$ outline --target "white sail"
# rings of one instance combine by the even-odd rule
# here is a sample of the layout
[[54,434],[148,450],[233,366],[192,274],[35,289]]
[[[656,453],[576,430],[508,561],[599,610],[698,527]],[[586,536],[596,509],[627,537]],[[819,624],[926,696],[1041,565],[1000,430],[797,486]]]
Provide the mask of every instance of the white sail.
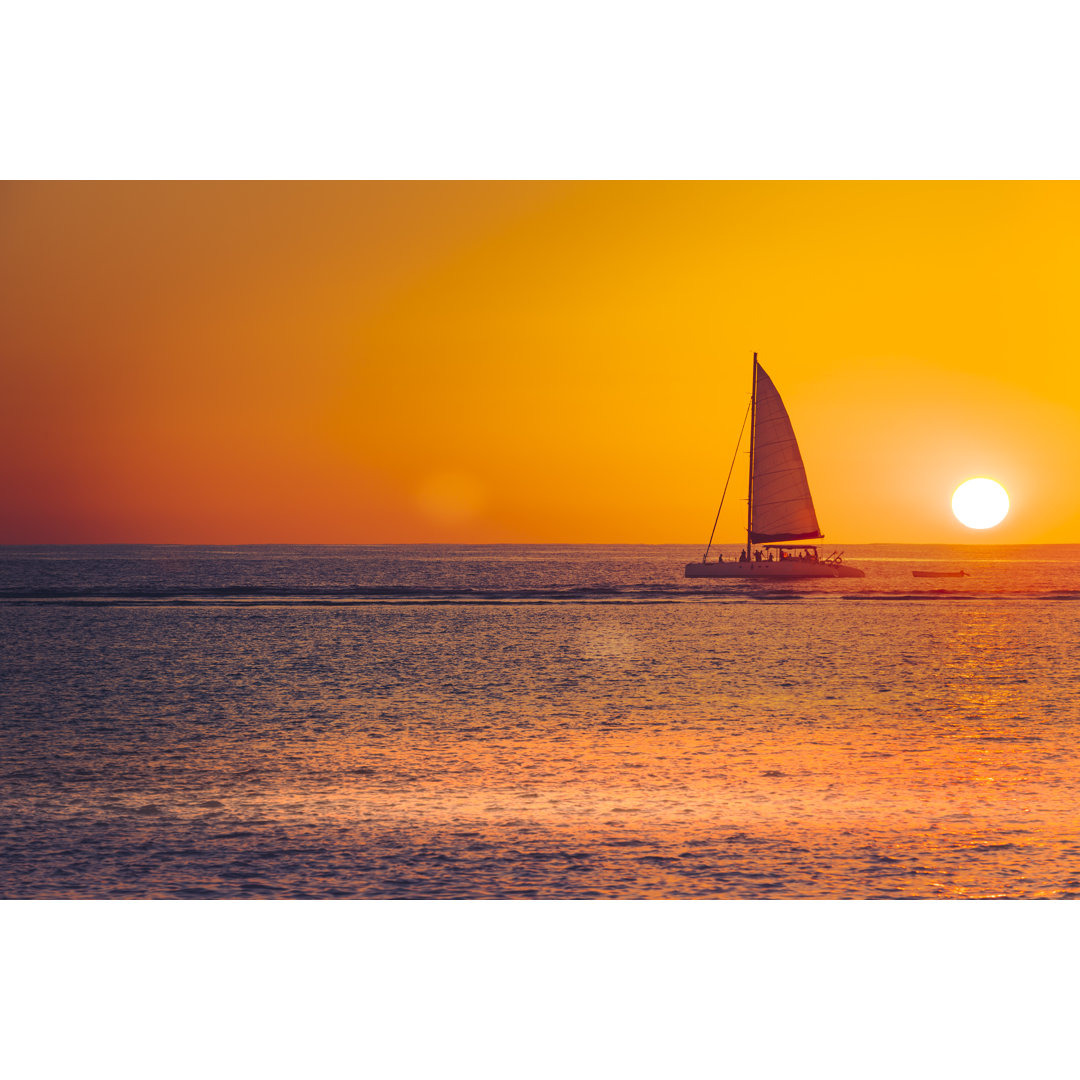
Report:
[[774,385],[759,363],[757,369],[752,455],[750,540],[754,543],[762,543],[821,538],[820,532],[798,444],[784,405]]

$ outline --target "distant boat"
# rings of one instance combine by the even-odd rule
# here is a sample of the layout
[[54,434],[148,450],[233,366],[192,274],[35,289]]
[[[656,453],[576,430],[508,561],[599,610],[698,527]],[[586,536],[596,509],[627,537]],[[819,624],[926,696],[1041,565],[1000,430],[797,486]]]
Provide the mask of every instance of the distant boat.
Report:
[[[747,412],[750,423],[750,459],[748,489],[747,546],[737,560],[708,562],[712,535],[701,562],[686,564],[686,577],[767,579],[865,577],[863,570],[845,564],[837,551],[825,558],[819,557],[817,546],[804,542],[822,538],[799,449],[786,409],[771,379],[760,365],[754,353],[751,399]],[[725,483],[721,507],[727,490]]]
[[954,571],[926,571],[914,570],[912,573],[913,577],[920,578],[960,577],[969,576],[964,570]]

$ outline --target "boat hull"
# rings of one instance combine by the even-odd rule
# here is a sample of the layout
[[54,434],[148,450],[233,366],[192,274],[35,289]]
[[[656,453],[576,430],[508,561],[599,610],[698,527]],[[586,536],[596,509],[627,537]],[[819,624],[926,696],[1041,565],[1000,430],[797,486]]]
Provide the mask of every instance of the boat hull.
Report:
[[861,578],[865,576],[863,570],[847,565],[809,560],[791,559],[771,562],[767,561],[700,563],[691,563],[686,565],[684,577],[689,578],[730,578],[769,581],[809,578]]

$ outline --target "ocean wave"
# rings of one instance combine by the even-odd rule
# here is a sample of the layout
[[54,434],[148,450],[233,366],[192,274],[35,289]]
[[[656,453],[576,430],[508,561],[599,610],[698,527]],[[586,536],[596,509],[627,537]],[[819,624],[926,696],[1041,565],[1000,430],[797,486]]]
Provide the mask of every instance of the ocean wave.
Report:
[[537,588],[478,588],[390,585],[356,585],[319,588],[241,585],[159,588],[135,587],[123,588],[92,586],[77,588],[48,587],[0,589],[0,605],[45,604],[68,606],[335,606],[392,605],[649,604],[780,602],[808,600],[900,601],[957,600],[1080,600],[1080,590],[994,590],[954,589],[850,590],[827,585],[814,588],[766,587],[757,582],[710,583],[706,585],[660,584],[642,583],[624,586],[599,585]]
[[896,601],[954,600],[1021,600],[1025,599],[1048,600],[1073,600],[1080,599],[1080,590],[1012,590],[929,589],[925,590],[889,590],[862,591],[842,594],[840,598],[846,600],[875,601],[879,600]]
[[[212,606],[309,605],[447,604],[458,605],[591,603],[668,603],[745,600],[749,598],[745,592],[712,592],[674,587],[611,587],[484,589],[395,586],[376,587],[359,586],[330,589],[301,589],[230,587],[167,590],[149,589],[54,589],[0,590],[0,604],[45,604],[95,606],[122,605]],[[800,599],[798,593],[755,590],[754,600]]]

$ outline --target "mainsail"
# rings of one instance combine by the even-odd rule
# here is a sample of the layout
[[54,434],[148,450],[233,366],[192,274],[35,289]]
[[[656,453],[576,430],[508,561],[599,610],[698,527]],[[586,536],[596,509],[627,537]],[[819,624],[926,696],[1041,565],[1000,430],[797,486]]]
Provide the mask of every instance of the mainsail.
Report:
[[772,381],[761,366],[756,364],[756,387],[751,454],[752,471],[750,481],[750,543],[762,543],[821,538],[821,535],[798,444],[784,405]]

